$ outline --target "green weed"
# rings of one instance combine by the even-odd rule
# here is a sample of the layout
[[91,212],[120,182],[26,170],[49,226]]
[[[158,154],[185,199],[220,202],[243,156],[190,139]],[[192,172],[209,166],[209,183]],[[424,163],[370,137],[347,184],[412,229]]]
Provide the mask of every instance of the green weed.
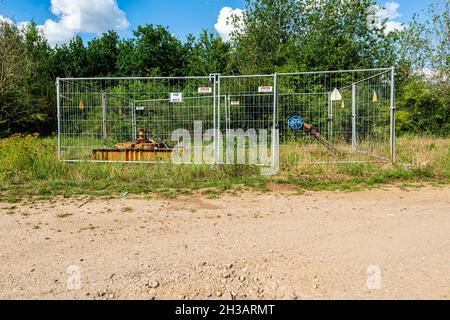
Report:
[[125,191],[131,194],[157,194],[164,197],[172,197],[182,194],[188,195],[198,191],[209,197],[217,197],[226,192],[236,193],[240,190],[252,189],[264,192],[269,190],[267,183],[286,183],[298,186],[302,190],[341,190],[352,191],[392,183],[423,182],[445,184],[450,182],[450,139],[410,136],[397,139],[398,161],[397,165],[372,163],[338,164],[328,164],[316,165],[306,164],[305,161],[313,159],[324,162],[331,160],[329,154],[319,146],[306,146],[307,152],[301,150],[302,146],[285,147],[281,149],[281,171],[275,176],[270,177],[261,175],[258,167],[241,165],[180,165],[166,164],[154,165],[132,164],[104,164],[84,163],[72,164],[60,162],[57,157],[57,137],[41,138],[31,135],[23,136],[15,135],[0,141],[0,201],[17,202],[32,198],[47,199],[58,195],[66,197],[85,195],[108,197],[121,195]]

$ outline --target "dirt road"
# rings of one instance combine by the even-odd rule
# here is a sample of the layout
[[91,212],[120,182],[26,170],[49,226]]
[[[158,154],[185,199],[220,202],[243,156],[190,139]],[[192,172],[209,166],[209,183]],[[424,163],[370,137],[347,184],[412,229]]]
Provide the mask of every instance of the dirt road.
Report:
[[144,198],[94,199],[79,208],[87,199],[56,199],[15,205],[0,203],[0,299],[7,299],[208,299],[259,299],[264,298],[287,299],[321,299],[450,298],[450,187],[435,188],[429,187],[406,191],[393,187],[387,189],[352,193],[322,192],[299,194],[279,187],[275,192],[260,194],[248,193],[211,200],[196,196],[169,200]]

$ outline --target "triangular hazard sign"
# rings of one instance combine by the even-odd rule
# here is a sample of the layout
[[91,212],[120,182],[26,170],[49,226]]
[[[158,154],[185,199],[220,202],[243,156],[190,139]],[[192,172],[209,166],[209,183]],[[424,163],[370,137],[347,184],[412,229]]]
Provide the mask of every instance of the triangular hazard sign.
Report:
[[341,94],[337,88],[335,88],[332,93],[331,96],[331,101],[341,101],[342,99],[342,98]]

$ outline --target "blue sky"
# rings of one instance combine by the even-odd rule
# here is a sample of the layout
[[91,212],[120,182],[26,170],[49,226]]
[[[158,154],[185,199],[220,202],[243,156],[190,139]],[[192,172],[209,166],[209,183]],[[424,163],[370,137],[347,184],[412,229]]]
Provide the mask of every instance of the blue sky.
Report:
[[[38,25],[42,25],[46,33],[53,43],[64,43],[74,34],[81,34],[84,39],[88,40],[105,29],[114,28],[123,36],[131,36],[131,30],[138,25],[148,23],[165,25],[169,27],[171,32],[183,39],[190,33],[197,34],[203,28],[219,31],[225,38],[227,31],[223,21],[231,11],[223,11],[219,23],[215,28],[221,9],[227,7],[238,9],[244,7],[244,0],[103,0],[0,0],[0,17],[11,19],[19,23],[34,19]],[[433,0],[388,0],[386,1],[378,1],[379,5],[387,5],[388,9],[383,14],[391,19],[394,27],[399,23],[408,21],[414,13],[426,7]]]

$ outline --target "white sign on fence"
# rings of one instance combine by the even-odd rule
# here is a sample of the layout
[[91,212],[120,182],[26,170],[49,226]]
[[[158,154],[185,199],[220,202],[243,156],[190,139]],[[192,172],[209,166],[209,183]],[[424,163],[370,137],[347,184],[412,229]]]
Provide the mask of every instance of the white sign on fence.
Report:
[[210,87],[199,87],[198,89],[198,93],[204,93],[202,94],[208,93],[212,93],[212,88]]
[[235,106],[239,106],[240,105],[240,101],[230,101],[230,105]]
[[258,92],[261,93],[269,93],[273,91],[273,87],[271,86],[259,86],[258,88]]
[[181,93],[170,93],[170,103],[181,103],[183,100],[183,94]]
[[340,101],[342,100],[342,96],[338,89],[336,88],[335,88],[332,93],[331,96],[331,101]]
[[136,111],[144,111],[145,109],[145,107],[143,106],[136,106]]

